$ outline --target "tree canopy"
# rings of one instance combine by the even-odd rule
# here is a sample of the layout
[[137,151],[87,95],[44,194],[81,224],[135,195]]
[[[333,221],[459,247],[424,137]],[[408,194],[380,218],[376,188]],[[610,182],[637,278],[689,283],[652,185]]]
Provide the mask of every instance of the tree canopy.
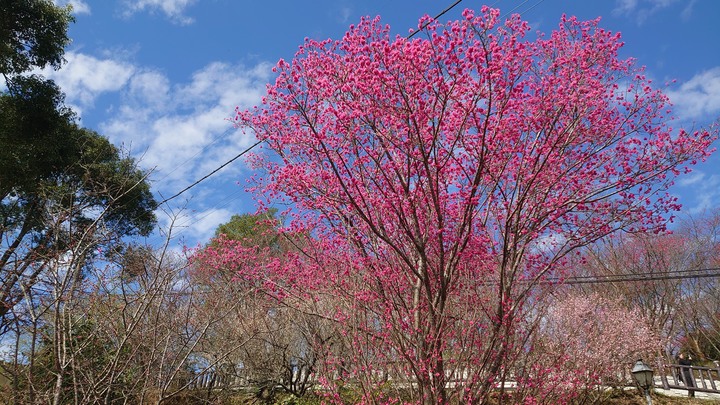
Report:
[[69,8],[56,7],[51,0],[3,0],[0,4],[0,73],[6,77],[22,73],[30,70],[34,67],[41,68],[48,66],[58,69],[63,61],[64,48],[71,42],[67,32],[68,26],[73,20]]

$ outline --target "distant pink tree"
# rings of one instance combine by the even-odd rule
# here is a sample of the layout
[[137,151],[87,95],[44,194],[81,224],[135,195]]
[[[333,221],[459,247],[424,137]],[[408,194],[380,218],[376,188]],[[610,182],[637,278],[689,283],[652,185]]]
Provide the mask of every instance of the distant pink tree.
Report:
[[518,15],[500,22],[500,11],[484,7],[478,16],[466,9],[461,20],[444,24],[422,18],[423,34],[410,39],[392,36],[379,19],[364,19],[340,40],[305,40],[292,62],[280,61],[276,68],[278,75],[259,108],[237,112],[236,124],[250,129],[274,154],[254,156],[253,163],[261,171],[255,190],[261,205],[288,204],[289,230],[313,237],[295,259],[269,263],[262,275],[286,298],[316,303],[321,315],[341,325],[349,360],[327,361],[328,381],[358,380],[365,391],[363,401],[385,401],[384,382],[390,369],[414,384],[404,384],[412,401],[425,403],[482,402],[503,379],[533,328],[525,328],[527,305],[537,283],[549,276],[563,276],[559,270],[571,252],[617,230],[656,231],[664,229],[668,214],[679,207],[667,190],[676,175],[689,170],[686,166],[706,158],[716,132],[703,130],[691,133],[667,127],[668,101],[630,60],[619,60],[620,36],[601,29],[596,21],[582,22],[566,16],[549,36],[534,38]]
[[597,277],[618,277],[638,275],[649,279],[643,282],[622,282],[606,283],[590,286],[592,290],[604,296],[622,300],[628,305],[638,309],[652,326],[654,331],[668,344],[664,352],[668,360],[673,359],[674,341],[683,335],[683,325],[692,324],[693,314],[698,307],[693,301],[693,296],[703,288],[696,284],[708,284],[708,280],[665,278],[673,272],[688,275],[687,271],[711,267],[711,244],[692,239],[686,230],[679,228],[671,234],[647,234],[619,235],[596,244],[587,251],[587,261],[583,267],[590,274]]
[[[530,349],[533,353],[528,356],[528,364],[522,376],[518,376],[519,390],[528,402],[553,404],[578,402],[579,397],[586,394],[601,386],[614,386],[625,383],[634,361],[641,358],[650,362],[659,357],[664,343],[649,321],[639,310],[627,308],[621,300],[594,293],[586,294],[572,292],[558,295],[546,310],[533,337]],[[585,403],[590,398],[583,398]]]

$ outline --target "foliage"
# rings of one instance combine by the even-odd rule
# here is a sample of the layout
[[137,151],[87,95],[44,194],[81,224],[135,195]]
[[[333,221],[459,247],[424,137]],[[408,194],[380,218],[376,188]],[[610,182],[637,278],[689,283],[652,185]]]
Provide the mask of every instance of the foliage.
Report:
[[219,225],[215,232],[214,240],[222,236],[228,239],[242,242],[246,245],[265,246],[271,245],[279,237],[276,231],[279,220],[276,217],[277,209],[269,209],[267,212],[254,215],[249,214],[237,215],[233,215],[229,222]]
[[74,117],[73,113],[63,105],[64,97],[56,85],[37,76],[23,77],[19,76],[10,84],[11,92],[0,93],[0,140],[2,147],[0,151],[0,195],[3,200],[12,192],[36,192],[39,185],[37,180],[50,177],[53,171],[68,166],[71,159],[78,155],[78,142],[74,142],[66,135],[74,130],[72,121]]
[[[147,235],[153,228],[155,221],[153,211],[155,204],[143,171],[137,169],[133,158],[125,157],[108,140],[97,133],[68,124],[62,132],[49,135],[54,141],[39,139],[30,142],[19,136],[25,149],[6,137],[0,137],[0,149],[11,152],[12,160],[19,159],[21,169],[23,162],[34,168],[10,178],[3,177],[4,194],[0,204],[0,234],[3,238],[0,247],[0,276],[4,286],[0,296],[2,303],[0,314],[4,315],[22,295],[18,291],[20,281],[30,288],[48,263],[71,251],[75,252],[74,260],[90,260],[101,246],[108,248],[125,236],[137,234]],[[46,156],[42,153],[46,145],[61,145]],[[51,153],[57,151],[58,161],[53,161]],[[14,152],[25,152],[18,156]],[[89,249],[95,244],[96,250]]]
[[142,171],[138,169],[133,159],[125,156],[105,138],[90,130],[79,127],[71,110],[64,105],[64,96],[54,83],[35,75],[22,76],[27,70],[49,66],[60,68],[65,45],[69,42],[66,30],[71,19],[68,8],[59,8],[49,1],[11,1],[3,1],[0,10],[0,68],[8,88],[0,94],[0,280],[3,286],[0,292],[0,307],[1,327],[8,327],[6,314],[24,297],[21,288],[32,288],[44,271],[72,252],[72,260],[84,265],[95,256],[95,248],[106,247],[126,236],[138,234],[147,235],[155,225],[154,209],[156,205]]
[[53,2],[48,0],[5,0],[0,3],[0,74],[5,76],[18,74],[30,70],[34,67],[41,68],[49,65],[55,68],[59,68],[63,60],[64,47],[71,42],[67,34],[68,24],[73,21],[69,8],[56,7]]
[[[93,284],[110,280],[99,276],[99,267],[105,266],[126,237],[149,234],[154,227],[156,203],[150,191],[145,172],[129,157],[96,132],[80,127],[73,112],[64,105],[64,95],[54,82],[28,72],[48,67],[59,69],[63,61],[64,48],[69,42],[66,29],[72,20],[69,7],[59,7],[49,0],[8,0],[0,3],[0,71],[6,84],[0,92],[0,284],[0,335],[5,343],[15,340],[13,361],[2,366],[12,381],[8,398],[30,403],[90,402],[134,398],[129,393],[138,383],[130,376],[138,371],[124,363],[130,355],[127,344],[128,329],[119,328],[122,333],[114,334],[103,328],[105,320],[93,316],[93,302],[117,301],[117,283],[107,285],[102,297],[94,294]],[[121,311],[122,322],[133,318]]]
[[[548,276],[561,276],[568,254],[617,230],[656,231],[664,229],[667,214],[679,208],[674,198],[666,193],[675,176],[690,169],[685,166],[707,157],[716,132],[702,130],[691,133],[666,127],[668,101],[630,60],[619,60],[620,36],[599,28],[598,21],[583,22],[566,17],[548,37],[527,38],[528,25],[515,16],[500,22],[498,10],[484,8],[479,16],[466,10],[462,20],[442,24],[422,18],[426,38],[393,38],[379,20],[364,19],[340,40],[305,41],[292,62],[278,62],[278,77],[258,109],[237,112],[237,124],[251,129],[279,159],[254,158],[255,167],[264,170],[255,189],[261,204],[289,203],[290,231],[315,237],[304,245],[304,254],[279,260],[255,260],[265,268],[253,270],[271,294],[298,304],[301,295],[315,302],[329,299],[321,315],[339,323],[352,357],[325,361],[328,389],[348,380],[364,388],[366,402],[384,400],[372,396],[388,368],[415,382],[412,401],[433,403],[485,401],[495,384],[501,384],[532,328],[525,328],[527,304],[533,297],[535,284]],[[464,377],[446,391],[448,379],[456,374]]]

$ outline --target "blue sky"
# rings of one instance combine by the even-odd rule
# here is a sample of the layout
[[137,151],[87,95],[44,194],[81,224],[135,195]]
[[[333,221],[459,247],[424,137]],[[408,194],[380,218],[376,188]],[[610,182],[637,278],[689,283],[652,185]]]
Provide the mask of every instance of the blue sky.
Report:
[[[254,142],[253,138],[234,130],[227,120],[236,108],[257,105],[267,82],[274,80],[270,69],[281,57],[289,61],[305,37],[340,38],[350,24],[356,23],[363,15],[378,16],[397,34],[407,34],[423,14],[436,15],[455,0],[279,0],[272,2],[221,0],[54,0],[56,4],[72,4],[77,22],[70,27],[72,42],[66,53],[67,64],[60,70],[43,72],[58,83],[67,95],[66,102],[78,112],[83,126],[94,129],[130,151],[146,169],[152,169],[151,181],[159,200],[171,196],[219,166]],[[720,2],[713,0],[630,0],[578,1],[562,0],[492,1],[464,0],[439,20],[457,19],[464,8],[479,10],[484,3],[501,9],[501,13],[518,13],[536,30],[548,32],[556,26],[562,14],[575,15],[582,19],[602,18],[601,27],[622,33],[625,44],[621,56],[636,58],[658,84],[678,80],[666,90],[676,107],[677,127],[707,126],[720,116]],[[158,215],[162,224],[167,226],[175,214],[176,244],[200,244],[210,237],[217,225],[228,220],[232,214],[255,211],[251,197],[242,190],[250,172],[240,159],[174,200]],[[687,214],[720,207],[720,157],[716,155],[680,180],[672,190],[679,197]]]

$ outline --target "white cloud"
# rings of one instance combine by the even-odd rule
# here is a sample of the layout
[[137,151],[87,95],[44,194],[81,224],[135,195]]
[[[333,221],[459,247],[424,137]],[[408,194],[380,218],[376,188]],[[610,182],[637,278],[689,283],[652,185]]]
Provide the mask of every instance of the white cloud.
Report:
[[616,4],[617,4],[616,8],[615,8],[614,12],[618,14],[627,14],[634,11],[636,8],[639,0],[617,0]]
[[91,12],[89,5],[85,1],[81,0],[53,0],[53,3],[58,6],[65,6],[69,4],[72,8],[72,12],[75,14],[90,14]]
[[92,106],[96,98],[102,93],[118,91],[124,87],[137,69],[132,65],[123,61],[108,59],[100,59],[87,55],[71,51],[65,54],[66,64],[63,69],[57,70],[47,69],[42,72],[45,76],[55,81],[65,93],[69,103],[77,105],[81,108]]
[[129,84],[128,95],[134,104],[144,105],[155,110],[160,110],[168,101],[170,90],[170,84],[168,79],[162,73],[155,71],[143,71],[133,76]]
[[642,24],[645,20],[653,14],[665,8],[667,8],[675,4],[686,5],[680,15],[685,21],[691,16],[695,0],[688,2],[677,0],[616,0],[616,6],[613,12],[614,14],[636,19],[638,24]]
[[702,184],[703,179],[706,177],[704,173],[696,171],[692,171],[689,175],[682,176],[679,178],[678,185],[684,187],[688,187],[697,184]]
[[125,0],[126,9],[125,14],[129,16],[138,12],[147,11],[151,13],[158,12],[158,11],[164,14],[173,21],[180,24],[191,24],[193,19],[184,15],[185,9],[197,1],[195,0]]
[[212,235],[219,224],[228,221],[234,213],[226,209],[212,209],[204,212],[197,212],[190,225],[191,231],[194,235],[202,235],[202,239],[207,240]]
[[692,0],[687,3],[685,7],[681,13],[681,18],[682,16],[683,21],[688,21],[692,15],[692,10],[696,1],[697,0]]
[[[101,129],[112,141],[131,147],[134,153],[141,154],[144,167],[157,167],[157,177],[162,179],[162,188],[176,190],[207,173],[255,141],[251,136],[236,133],[227,119],[232,117],[236,106],[246,108],[258,103],[268,81],[271,69],[270,65],[262,64],[250,68],[222,63],[212,63],[192,75],[187,83],[171,85],[166,77],[158,72],[135,69],[136,73],[128,80],[123,93],[123,100],[111,119],[102,124]],[[233,171],[224,171],[221,175],[228,176]]]
[[[184,82],[174,83],[162,72],[128,62],[120,52],[103,58],[72,51],[66,54],[67,64],[58,71],[46,70],[41,73],[56,81],[66,95],[67,102],[79,113],[103,104],[106,116],[95,129],[136,157],[144,168],[154,170],[151,178],[153,189],[162,194],[161,199],[172,195],[226,162],[256,141],[251,134],[244,135],[234,129],[228,119],[234,117],[235,107],[248,108],[259,103],[271,74],[271,64],[261,63],[249,67],[239,64],[211,63],[193,74]],[[245,167],[235,163],[177,200],[184,200],[193,194],[198,201],[213,201],[213,208],[227,195],[227,184],[232,194],[243,190],[235,184]],[[208,209],[203,215],[196,214],[184,234],[192,238],[201,238],[230,216],[230,210],[212,212]],[[237,206],[237,194],[235,199],[226,203]],[[105,94],[109,96],[101,102],[97,99]],[[219,184],[225,190],[212,189]],[[198,196],[207,192],[203,199]]]
[[352,9],[349,7],[340,7],[340,8],[337,14],[336,13],[337,18],[340,23],[344,24],[348,22],[352,14]]
[[223,208],[211,208],[204,210],[186,210],[180,213],[179,215],[171,225],[168,217],[161,217],[162,225],[167,229],[171,226],[174,226],[173,235],[182,237],[187,236],[196,240],[205,241],[209,240],[213,235],[218,225],[227,222],[236,212]]
[[[712,174],[708,175],[701,170],[696,168],[691,175],[678,181],[678,194],[682,195],[681,203],[683,204],[683,212],[693,215],[701,213],[717,206],[717,202],[720,197],[720,175],[716,174]],[[708,165],[713,164],[709,160]]]
[[700,73],[696,75],[686,82],[681,84],[678,90],[670,90],[667,93],[671,101],[675,106],[675,111],[679,118],[688,120],[706,118],[713,119],[720,114],[720,66]]

